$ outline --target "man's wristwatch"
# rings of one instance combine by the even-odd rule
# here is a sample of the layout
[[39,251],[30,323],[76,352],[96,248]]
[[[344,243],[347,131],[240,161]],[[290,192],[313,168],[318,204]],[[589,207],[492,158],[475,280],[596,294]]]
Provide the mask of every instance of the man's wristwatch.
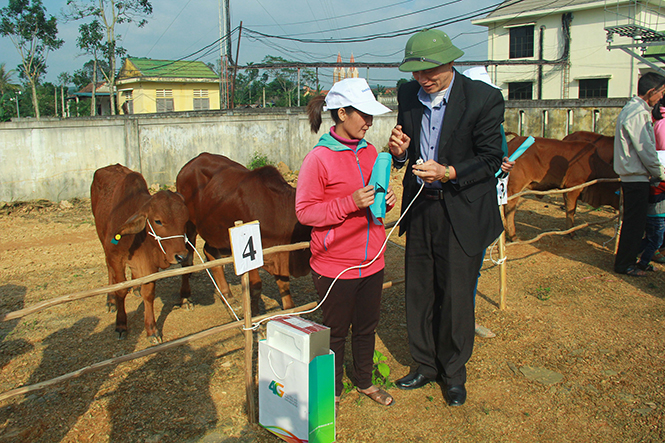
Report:
[[443,183],[444,183],[450,180],[450,170],[448,165],[444,165],[445,170],[444,175],[442,179],[439,180]]

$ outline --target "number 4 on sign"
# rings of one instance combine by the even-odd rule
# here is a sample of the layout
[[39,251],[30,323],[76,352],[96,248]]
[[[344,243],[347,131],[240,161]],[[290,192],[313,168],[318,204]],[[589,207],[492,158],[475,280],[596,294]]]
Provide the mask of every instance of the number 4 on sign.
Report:
[[240,275],[264,265],[262,245],[260,231],[260,225],[258,221],[254,221],[248,223],[237,225],[229,229],[229,233],[231,242],[231,247],[234,260],[234,266],[236,275]]

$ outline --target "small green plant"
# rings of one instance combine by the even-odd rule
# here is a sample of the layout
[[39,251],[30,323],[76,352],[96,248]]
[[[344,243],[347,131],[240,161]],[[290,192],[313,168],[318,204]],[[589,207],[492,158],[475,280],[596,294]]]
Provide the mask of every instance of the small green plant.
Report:
[[394,383],[389,380],[390,370],[389,366],[384,362],[388,359],[379,351],[374,349],[373,362],[374,368],[372,374],[372,383],[376,386],[382,387],[387,389],[393,387]]
[[545,301],[543,300],[548,300],[551,296],[551,288],[549,287],[545,287],[539,286],[536,290],[536,297],[540,300]]
[[254,152],[247,169],[253,170],[267,165],[273,165],[273,162],[268,159],[267,155],[258,152]]
[[346,394],[352,391],[354,387],[354,384],[348,381],[344,381],[343,384],[343,394]]

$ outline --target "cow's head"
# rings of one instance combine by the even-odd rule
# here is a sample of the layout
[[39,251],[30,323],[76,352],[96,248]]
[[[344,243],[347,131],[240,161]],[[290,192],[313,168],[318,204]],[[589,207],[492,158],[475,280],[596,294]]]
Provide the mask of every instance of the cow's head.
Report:
[[147,241],[155,241],[163,254],[166,265],[182,262],[188,254],[185,237],[186,224],[188,220],[188,210],[184,203],[184,198],[180,194],[169,191],[160,191],[152,196],[144,205],[119,228],[116,235],[121,236],[140,233],[145,230],[148,236]]

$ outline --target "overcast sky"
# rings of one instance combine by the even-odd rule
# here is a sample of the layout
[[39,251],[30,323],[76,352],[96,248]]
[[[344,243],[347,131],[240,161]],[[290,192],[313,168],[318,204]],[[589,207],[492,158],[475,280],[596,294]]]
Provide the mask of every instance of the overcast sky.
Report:
[[[405,42],[414,31],[433,23],[459,22],[437,27],[449,34],[454,44],[466,52],[462,60],[484,60],[487,56],[487,27],[472,25],[469,17],[477,12],[477,18],[486,16],[492,6],[499,4],[501,0],[375,0],[369,3],[352,0],[230,0],[232,39],[232,54],[235,59],[238,40],[237,26],[243,21],[243,31],[240,41],[239,64],[260,63],[266,55],[279,56],[289,60],[305,62],[335,62],[338,52],[346,62],[353,53],[356,61],[373,62],[398,62],[402,59]],[[121,44],[131,56],[171,60],[180,59],[196,52],[215,42],[220,37],[219,0],[152,0],[153,12],[144,28],[138,28],[133,24],[119,26],[115,31],[122,36]],[[46,81],[55,82],[59,73],[77,71],[90,58],[81,55],[75,44],[81,22],[66,22],[62,17],[62,11],[66,6],[66,0],[43,0],[48,15],[55,15],[58,19],[59,38],[66,40],[62,48],[49,54]],[[397,79],[410,77],[394,69],[370,69],[370,83],[393,87]],[[7,69],[14,69],[21,59],[8,37],[0,37],[0,62],[5,62]],[[219,44],[186,59],[216,64],[220,57]],[[365,41],[350,43],[311,43],[257,36],[252,31],[274,36],[302,39],[314,39],[331,41],[353,38]],[[332,83],[332,70],[320,70],[320,82],[326,90]],[[408,34],[391,38],[370,38],[400,33]],[[0,7],[6,7],[9,0],[0,0]],[[366,77],[367,69],[360,69],[360,76]]]

